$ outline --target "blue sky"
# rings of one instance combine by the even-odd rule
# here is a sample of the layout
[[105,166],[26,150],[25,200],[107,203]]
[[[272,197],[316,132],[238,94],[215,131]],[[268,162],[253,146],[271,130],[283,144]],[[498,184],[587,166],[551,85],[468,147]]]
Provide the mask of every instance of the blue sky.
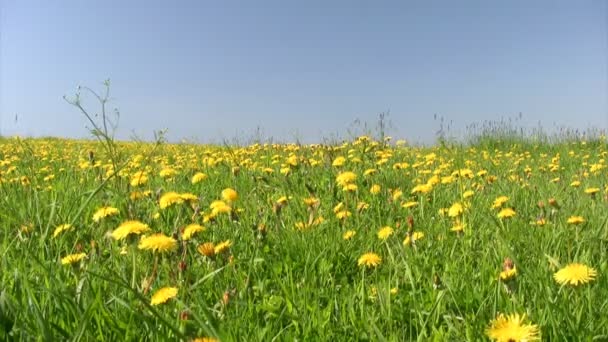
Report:
[[[379,113],[390,110],[390,135],[412,141],[432,142],[439,125],[434,114],[453,122],[454,133],[471,123],[523,114],[522,126],[535,126],[540,121],[548,131],[556,126],[608,128],[608,2],[598,1],[260,1],[47,1],[1,0],[0,5],[0,109],[2,134],[88,137],[83,116],[63,101],[62,96],[73,94],[78,84],[98,89],[105,78],[112,79],[112,105],[122,111],[118,138],[128,138],[133,134],[150,139],[153,131],[167,127],[170,140],[188,139],[201,142],[220,142],[225,139],[254,137],[258,126],[265,137],[312,142],[357,131],[356,119],[374,125]],[[96,108],[91,99],[84,103]]]

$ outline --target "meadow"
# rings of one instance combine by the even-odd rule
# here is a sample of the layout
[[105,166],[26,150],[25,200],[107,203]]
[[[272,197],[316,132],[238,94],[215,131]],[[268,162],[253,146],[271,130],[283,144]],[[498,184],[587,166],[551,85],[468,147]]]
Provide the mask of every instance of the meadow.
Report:
[[553,142],[497,141],[417,147],[404,142],[360,136],[344,143],[320,145],[276,144],[259,143],[243,146],[5,138],[0,143],[0,261],[0,340],[199,341],[433,341],[526,340],[577,341],[608,340],[608,146],[604,137]]

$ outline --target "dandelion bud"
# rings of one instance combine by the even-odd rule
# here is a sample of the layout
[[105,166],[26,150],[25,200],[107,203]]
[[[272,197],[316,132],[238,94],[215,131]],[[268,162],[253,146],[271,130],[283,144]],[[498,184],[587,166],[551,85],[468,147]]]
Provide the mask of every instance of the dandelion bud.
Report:
[[187,269],[187,265],[185,261],[180,261],[178,265],[179,270],[182,272],[186,270]]
[[414,224],[414,220],[412,216],[410,216],[407,218],[408,228],[412,228],[413,230]]

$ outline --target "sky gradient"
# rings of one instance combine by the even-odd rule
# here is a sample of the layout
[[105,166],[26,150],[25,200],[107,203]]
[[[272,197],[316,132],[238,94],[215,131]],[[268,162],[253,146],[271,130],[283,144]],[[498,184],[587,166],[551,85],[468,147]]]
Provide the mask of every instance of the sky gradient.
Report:
[[[30,1],[0,0],[0,132],[5,135],[88,137],[85,118],[61,98],[74,93],[78,84],[100,89],[103,79],[112,79],[112,107],[120,108],[121,118],[117,136],[123,140],[135,135],[149,140],[154,130],[166,128],[171,141],[220,142],[224,140],[255,138],[258,127],[262,136],[287,141],[315,142],[359,132],[355,120],[374,125],[380,112],[390,111],[389,135],[415,142],[433,142],[439,126],[433,114],[452,122],[455,133],[471,123],[522,115],[522,126],[536,126],[539,121],[548,130],[561,126],[584,129],[590,127],[608,128],[608,6],[606,1],[520,1],[498,2],[478,1],[190,1]],[[86,98],[85,105],[97,109],[91,98]]]

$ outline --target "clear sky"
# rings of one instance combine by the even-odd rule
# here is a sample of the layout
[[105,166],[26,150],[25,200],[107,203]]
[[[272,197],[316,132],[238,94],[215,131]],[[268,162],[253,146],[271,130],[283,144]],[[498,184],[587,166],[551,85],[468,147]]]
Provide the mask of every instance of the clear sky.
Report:
[[76,0],[52,1],[0,0],[0,109],[2,134],[87,137],[84,118],[61,98],[74,92],[78,84],[98,89],[105,78],[112,79],[113,106],[118,107],[122,115],[117,137],[128,138],[135,132],[140,137],[151,138],[153,130],[167,128],[170,140],[188,139],[203,142],[219,142],[225,139],[254,137],[258,126],[263,136],[283,140],[317,141],[337,135],[347,136],[356,119],[373,124],[379,113],[390,109],[391,135],[413,141],[432,142],[439,125],[434,114],[453,122],[453,131],[475,122],[523,115],[521,125],[567,126],[575,128],[608,127],[608,1],[599,1],[290,1],[88,1]]

